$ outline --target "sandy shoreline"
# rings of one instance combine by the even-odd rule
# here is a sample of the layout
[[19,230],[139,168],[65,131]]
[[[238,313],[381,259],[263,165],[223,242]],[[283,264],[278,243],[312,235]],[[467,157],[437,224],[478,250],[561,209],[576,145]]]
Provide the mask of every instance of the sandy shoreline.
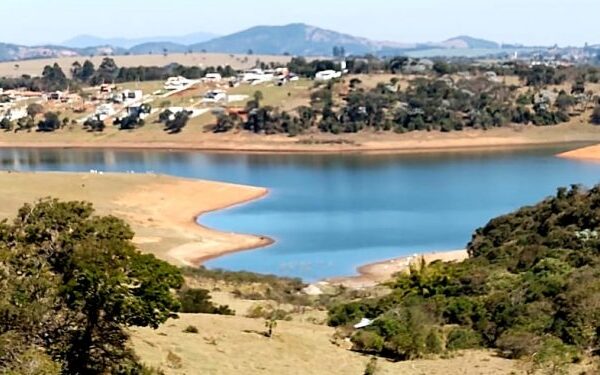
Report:
[[259,199],[268,193],[267,189],[226,183],[178,178],[151,174],[76,173],[44,172],[0,172],[0,218],[12,219],[21,205],[49,196],[63,200],[90,201],[100,215],[112,214],[123,219],[132,227],[135,234],[133,241],[142,250],[177,265],[186,266],[197,266],[206,260],[232,252],[267,246],[273,242],[267,237],[224,232],[197,224],[196,219],[203,214]]
[[562,153],[556,156],[569,159],[579,160],[583,160],[600,162],[600,144],[591,146],[585,147],[570,151]]
[[574,148],[586,144],[600,143],[600,127],[575,122],[551,127],[522,126],[479,130],[472,129],[449,133],[418,131],[402,134],[390,132],[367,132],[340,134],[336,135],[322,133],[306,134],[298,136],[252,134],[244,132],[221,134],[206,132],[191,128],[188,133],[166,135],[158,129],[141,129],[135,132],[121,132],[111,129],[101,134],[93,134],[77,131],[61,131],[54,133],[0,133],[0,148],[110,149],[137,150],[167,150],[221,152],[267,153],[408,153],[455,152],[466,152],[573,144]]
[[106,149],[140,151],[150,150],[165,151],[195,151],[215,153],[279,154],[337,154],[341,153],[350,154],[421,154],[449,152],[454,153],[461,153],[509,150],[557,146],[580,145],[588,140],[570,140],[563,142],[551,141],[529,141],[509,140],[495,141],[487,139],[473,142],[468,141],[462,142],[425,142],[421,144],[404,142],[376,143],[344,146],[336,145],[276,145],[272,147],[263,144],[249,145],[222,145],[197,143],[145,142],[130,143],[126,142],[111,142],[95,143],[81,142],[77,143],[65,142],[0,142],[0,148],[25,149],[29,148],[44,149],[52,149],[99,150]]
[[468,251],[464,250],[457,250],[421,253],[372,263],[360,266],[357,270],[360,275],[345,277],[336,277],[325,280],[326,283],[338,285],[342,285],[349,288],[357,289],[371,287],[390,280],[394,274],[408,271],[411,264],[415,264],[423,260],[428,264],[440,260],[444,262],[459,262],[468,258]]

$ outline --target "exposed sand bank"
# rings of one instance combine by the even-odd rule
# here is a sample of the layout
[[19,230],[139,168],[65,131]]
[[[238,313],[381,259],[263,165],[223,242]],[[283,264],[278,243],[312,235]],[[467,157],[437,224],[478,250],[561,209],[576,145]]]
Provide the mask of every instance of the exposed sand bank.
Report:
[[589,146],[566,152],[556,155],[559,157],[573,159],[582,160],[586,160],[600,162],[600,144],[597,145]]
[[50,196],[65,200],[84,200],[92,202],[99,214],[112,214],[126,220],[132,227],[137,236],[133,240],[142,250],[153,253],[159,257],[175,264],[193,266],[199,265],[202,261],[228,253],[269,245],[272,241],[265,237],[222,232],[204,227],[196,223],[197,216],[203,213],[225,208],[260,198],[267,193],[267,189],[216,182],[185,179],[156,175],[125,174],[41,173],[14,173],[0,172],[0,218],[13,218],[21,204]]
[[436,132],[414,132],[403,134],[396,134],[392,132],[373,132],[367,131],[355,134],[342,134],[338,135],[317,133],[298,136],[252,134],[245,132],[221,134],[215,134],[195,128],[187,129],[180,134],[168,135],[158,128],[150,126],[131,132],[123,132],[110,128],[100,134],[92,134],[78,130],[70,131],[61,130],[54,133],[0,133],[0,147],[39,148],[96,148],[190,150],[260,153],[332,153],[349,152],[372,153],[420,153],[425,152],[491,150],[501,148],[513,148],[588,142],[600,142],[600,127],[577,123],[570,123],[549,127],[526,126],[499,128],[487,130],[469,130],[448,133]]
[[408,271],[411,264],[415,264],[423,260],[428,264],[438,260],[446,262],[459,262],[468,258],[467,250],[454,250],[448,251],[434,252],[419,254],[387,260],[361,266],[358,269],[359,275],[355,276],[334,278],[326,280],[327,283],[335,284],[357,289],[371,287],[390,280],[394,274]]

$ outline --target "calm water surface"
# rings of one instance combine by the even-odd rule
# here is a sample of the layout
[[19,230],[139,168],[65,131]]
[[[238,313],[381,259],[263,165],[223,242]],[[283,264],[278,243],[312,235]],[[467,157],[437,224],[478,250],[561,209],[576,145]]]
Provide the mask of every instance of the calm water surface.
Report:
[[600,164],[569,161],[552,157],[561,149],[548,148],[534,150],[460,154],[372,156],[358,155],[249,155],[148,151],[0,149],[0,167],[4,169],[48,171],[88,171],[92,169],[119,172],[127,171],[164,173],[178,176],[208,179],[267,187],[271,192],[267,198],[249,204],[202,216],[202,224],[222,230],[266,235],[276,240],[275,244],[267,248],[230,255],[209,262],[207,266],[300,277],[308,281],[334,276],[353,274],[358,265],[375,261],[425,251],[463,248],[476,227],[483,225],[491,218],[526,204],[532,204],[555,191],[557,187],[577,183],[589,185],[600,183]]

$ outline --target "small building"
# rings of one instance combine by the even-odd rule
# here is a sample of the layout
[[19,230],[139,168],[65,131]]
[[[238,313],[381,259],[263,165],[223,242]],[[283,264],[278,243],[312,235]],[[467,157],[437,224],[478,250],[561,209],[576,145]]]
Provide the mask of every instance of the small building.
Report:
[[342,76],[342,72],[331,70],[324,70],[326,71],[321,71],[316,73],[315,78],[316,81],[328,81],[334,79],[339,78]]
[[217,73],[207,73],[202,79],[203,82],[208,83],[217,83],[222,81],[222,77],[221,74]]
[[228,98],[228,96],[226,92],[222,90],[213,90],[206,92],[202,100],[202,103],[212,103],[227,102]]
[[179,90],[184,89],[194,84],[196,82],[192,81],[180,76],[176,76],[178,77],[169,77],[165,83],[164,85],[164,89],[170,91]]

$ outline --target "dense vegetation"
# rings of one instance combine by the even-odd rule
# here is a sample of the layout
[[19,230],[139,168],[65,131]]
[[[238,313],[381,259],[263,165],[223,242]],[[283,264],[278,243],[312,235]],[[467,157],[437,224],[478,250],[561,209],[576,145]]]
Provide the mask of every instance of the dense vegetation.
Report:
[[342,326],[355,323],[363,317],[374,319],[373,325],[352,334],[352,340],[357,350],[402,359],[416,358],[431,353],[440,353],[446,350],[482,347],[497,348],[507,357],[516,358],[535,355],[536,360],[546,359],[558,363],[576,361],[582,354],[597,355],[600,344],[600,185],[587,191],[577,186],[568,189],[560,188],[557,194],[532,207],[525,207],[513,213],[493,219],[483,228],[477,229],[468,247],[470,258],[462,263],[437,263],[412,267],[410,274],[399,274],[390,285],[392,293],[384,297],[360,300],[335,306],[329,313],[329,323],[333,326]]
[[0,222],[0,374],[151,374],[150,370],[143,367],[127,344],[128,338],[125,328],[130,326],[157,327],[174,314],[182,303],[187,310],[200,310],[211,313],[232,313],[226,306],[215,307],[204,290],[184,289],[177,295],[172,292],[183,285],[183,277],[179,269],[150,255],[139,253],[132,243],[133,233],[127,224],[113,216],[95,216],[91,205],[83,202],[61,202],[54,200],[45,200],[36,204],[23,206],[13,222]]
[[412,80],[406,89],[400,89],[397,78],[387,83],[381,83],[371,89],[363,88],[359,79],[353,79],[346,84],[333,81],[314,90],[311,95],[311,105],[298,107],[294,114],[268,106],[261,106],[258,100],[250,101],[246,109],[249,116],[244,120],[236,114],[220,116],[214,128],[215,133],[241,129],[257,133],[271,134],[284,133],[292,136],[312,130],[334,134],[358,132],[367,129],[378,131],[393,131],[401,133],[417,130],[450,132],[467,128],[487,129],[515,124],[553,125],[568,121],[573,113],[580,113],[592,99],[591,95],[562,92],[554,92],[532,89],[520,94],[518,87],[505,85],[494,77],[472,76],[461,78],[423,76]]

